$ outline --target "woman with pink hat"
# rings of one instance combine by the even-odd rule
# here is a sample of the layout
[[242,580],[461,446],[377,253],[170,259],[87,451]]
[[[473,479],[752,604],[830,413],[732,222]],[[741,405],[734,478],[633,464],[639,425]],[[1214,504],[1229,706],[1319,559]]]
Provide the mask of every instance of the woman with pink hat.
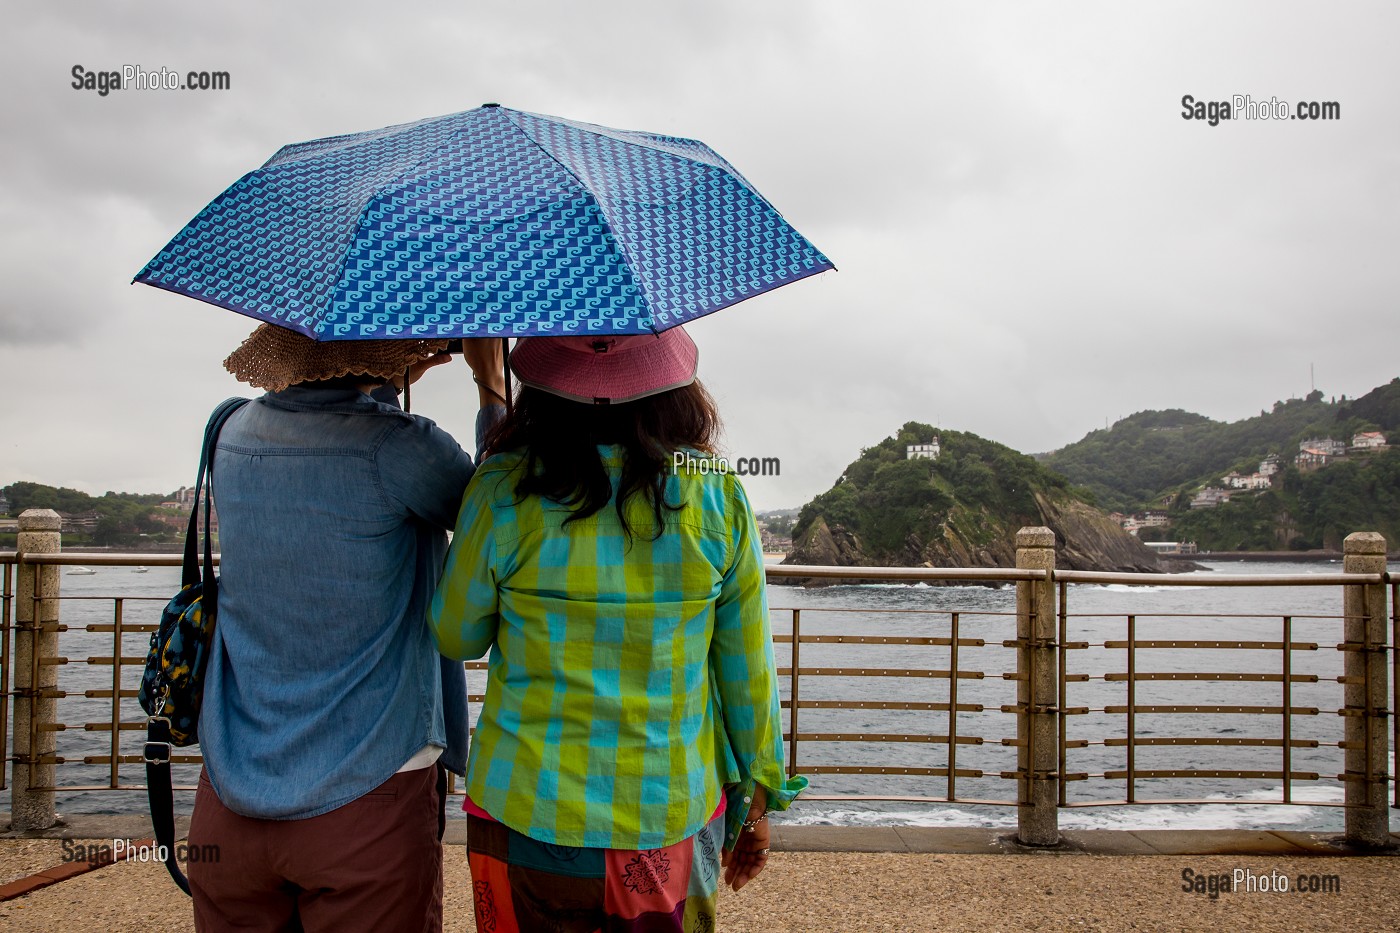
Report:
[[485,458],[466,492],[430,620],[442,654],[462,660],[490,653],[486,694],[470,752],[467,778],[468,850],[478,929],[712,930],[719,881],[740,889],[763,869],[768,856],[767,811],[785,809],[807,782],[786,774],[760,543],[744,489],[731,473],[673,468],[673,454],[684,452],[711,463],[720,420],[712,400],[695,378],[698,350],[680,326],[659,335],[521,339],[509,361],[521,384],[511,415],[488,437]]

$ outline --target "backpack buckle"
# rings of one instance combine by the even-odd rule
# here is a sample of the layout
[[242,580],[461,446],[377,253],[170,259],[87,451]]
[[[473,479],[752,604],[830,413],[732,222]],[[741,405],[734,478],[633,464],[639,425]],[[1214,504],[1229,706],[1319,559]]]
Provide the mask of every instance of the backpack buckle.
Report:
[[[173,748],[172,741],[148,738],[143,750],[143,760],[148,765],[169,765]],[[169,718],[157,714],[147,718],[148,736],[155,735],[164,736],[167,740],[171,735]]]
[[171,742],[149,741],[144,744],[143,759],[147,765],[169,765],[173,747]]

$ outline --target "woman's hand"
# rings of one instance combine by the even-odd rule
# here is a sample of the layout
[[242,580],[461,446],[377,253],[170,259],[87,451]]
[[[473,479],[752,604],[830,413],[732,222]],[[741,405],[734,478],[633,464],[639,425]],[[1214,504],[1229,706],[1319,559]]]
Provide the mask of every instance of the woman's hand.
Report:
[[752,828],[746,827],[740,830],[738,839],[733,850],[723,850],[721,861],[725,869],[724,882],[736,892],[760,873],[767,863],[770,840],[769,823],[765,815],[766,803],[766,788],[756,784],[746,822],[753,823]]
[[429,369],[450,361],[450,356],[443,354],[439,354],[413,364],[407,369],[407,380],[403,374],[396,375],[391,381],[397,391],[402,392],[406,382],[410,385],[414,383]]

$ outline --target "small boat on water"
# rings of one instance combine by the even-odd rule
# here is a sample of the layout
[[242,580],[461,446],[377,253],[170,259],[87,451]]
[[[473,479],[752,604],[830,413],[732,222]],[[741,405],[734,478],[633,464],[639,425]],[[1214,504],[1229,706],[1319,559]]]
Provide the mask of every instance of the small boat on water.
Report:
[[148,572],[148,568],[145,566],[138,566],[132,569],[134,573],[141,573],[143,574]]
[[96,571],[87,567],[81,566],[76,566],[68,571],[68,575],[95,575]]

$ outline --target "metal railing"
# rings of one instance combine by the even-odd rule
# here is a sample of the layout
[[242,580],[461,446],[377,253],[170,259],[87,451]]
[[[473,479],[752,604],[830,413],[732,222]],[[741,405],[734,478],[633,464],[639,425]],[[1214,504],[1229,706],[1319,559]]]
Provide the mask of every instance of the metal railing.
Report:
[[[1060,731],[1061,807],[1172,803],[1220,803],[1213,799],[1139,799],[1136,792],[1139,780],[1206,777],[1218,780],[1276,780],[1282,784],[1280,803],[1293,804],[1292,781],[1318,781],[1320,773],[1294,771],[1291,756],[1295,748],[1317,748],[1326,744],[1346,750],[1345,740],[1331,743],[1292,738],[1294,716],[1319,716],[1325,711],[1315,706],[1296,706],[1293,701],[1293,684],[1321,682],[1320,675],[1294,672],[1293,655],[1297,651],[1316,652],[1328,646],[1345,651],[1359,650],[1343,642],[1331,644],[1294,640],[1294,621],[1346,622],[1348,615],[1310,616],[1212,613],[1209,619],[1277,620],[1281,628],[1279,640],[1139,638],[1141,618],[1135,614],[1098,614],[1125,620],[1125,639],[1093,643],[1068,640],[1068,584],[1075,583],[1161,586],[1254,587],[1288,586],[1337,587],[1384,584],[1387,574],[1213,575],[1209,578],[1063,571],[1056,573],[1062,670],[1071,651],[1100,647],[1125,651],[1125,671],[1104,674],[1097,679],[1126,685],[1127,703],[1095,709],[1069,707],[1068,684],[1092,680],[1091,675],[1060,676]],[[1071,774],[1068,770],[1068,748],[1089,746],[1091,742],[1070,743],[1064,739],[1066,717],[1095,711],[1125,716],[1127,737],[1103,740],[1102,745],[1125,748],[1126,768],[1099,774]],[[1271,747],[1281,749],[1279,770],[1201,769],[1142,769],[1137,766],[1137,752],[1144,747]],[[1164,681],[1279,684],[1280,705],[1201,704],[1139,704],[1135,694],[1139,684]],[[1134,726],[1139,714],[1207,716],[1218,715],[1276,717],[1280,720],[1280,738],[1197,736],[1143,737]],[[1279,672],[1202,671],[1172,672],[1137,670],[1141,653],[1158,650],[1277,651],[1280,655]],[[1125,781],[1125,797],[1072,804],[1064,800],[1064,782],[1096,778]],[[1201,619],[1200,615],[1153,613],[1153,619]],[[1310,799],[1308,806],[1348,806]],[[1345,707],[1325,712],[1348,716]],[[1345,685],[1345,674],[1335,680]]]
[[[816,605],[774,610],[790,770],[807,775],[941,782],[942,792],[810,794],[803,799],[909,801],[1017,807],[1022,841],[1049,845],[1058,839],[1057,811],[1081,807],[1223,802],[1219,799],[1143,795],[1143,783],[1265,781],[1282,784],[1278,803],[1343,807],[1351,841],[1380,845],[1400,796],[1388,767],[1390,741],[1400,748],[1400,656],[1400,583],[1386,575],[1384,553],[1348,554],[1349,572],[1250,576],[1098,573],[1053,570],[1053,549],[1026,541],[1015,569],[767,567],[769,582],[830,581],[1016,584],[1015,609],[842,608]],[[32,801],[56,793],[141,790],[145,785],[123,781],[122,765],[140,765],[139,740],[144,718],[133,698],[154,618],[170,595],[62,595],[56,574],[59,567],[179,566],[179,554],[1,553],[0,726],[13,793]],[[1328,587],[1341,591],[1342,612],[1336,615],[1071,612],[1074,584],[1168,587]],[[1143,760],[1160,749],[1278,750],[1275,766],[1250,768],[1158,767]],[[1298,782],[1328,782],[1334,777],[1296,766],[1296,753],[1331,746],[1343,753],[1345,802],[1296,799]],[[1179,658],[1214,652],[1275,654],[1276,670],[1162,670],[1148,662],[1168,649]],[[1233,703],[1144,699],[1143,692],[1180,684],[1195,692],[1204,684],[1256,685],[1276,699]],[[1218,624],[1223,617],[1276,626],[1277,637],[1158,637],[1160,627]],[[1194,724],[1217,714],[1278,723],[1277,735],[1203,736]],[[1299,670],[1295,654],[1314,656],[1332,645],[1343,654],[1343,674],[1330,678]],[[110,669],[110,677],[79,690],[59,686],[57,670],[73,664]],[[1333,709],[1296,701],[1295,690],[1327,681],[1339,684],[1347,696]],[[55,735],[71,730],[108,735],[100,750],[59,754]],[[62,722],[55,703],[76,698],[105,706],[105,714],[80,722]],[[110,647],[86,657],[68,658],[56,647],[79,632],[106,640]],[[61,621],[63,605],[111,605],[110,616],[71,628]],[[1075,692],[1095,683],[1125,690],[1124,701],[1075,706]],[[1344,727],[1335,739],[1297,734],[1295,718],[1316,722],[1334,712]],[[1121,723],[1121,735],[1072,736],[1073,722],[1090,715]],[[1123,753],[1123,767],[1076,770],[1077,757],[1092,748]],[[861,662],[861,651],[898,658],[933,651],[930,666]],[[55,770],[75,766],[104,770],[102,782],[63,783]],[[1077,670],[1077,659],[1097,651],[1122,663],[1097,673]],[[1143,717],[1176,717],[1186,731],[1144,733]],[[1337,629],[1336,638],[1299,638],[1299,625]],[[851,624],[850,616],[885,619],[880,635]],[[1080,630],[1121,625],[1121,636],[1082,637]],[[832,749],[872,746],[880,750],[845,760]],[[868,729],[849,726],[852,713],[882,720]],[[997,754],[1016,755],[1014,768],[987,762]],[[195,766],[202,759],[191,750],[172,761]],[[822,683],[857,694],[820,696]],[[932,752],[937,759],[914,764],[908,756]],[[1090,787],[1121,787],[1121,793],[1088,792]],[[821,653],[840,653],[834,664],[821,661]],[[469,662],[468,671],[484,671],[485,662]],[[1369,573],[1350,568],[1369,559]],[[892,684],[896,694],[874,692]]]

